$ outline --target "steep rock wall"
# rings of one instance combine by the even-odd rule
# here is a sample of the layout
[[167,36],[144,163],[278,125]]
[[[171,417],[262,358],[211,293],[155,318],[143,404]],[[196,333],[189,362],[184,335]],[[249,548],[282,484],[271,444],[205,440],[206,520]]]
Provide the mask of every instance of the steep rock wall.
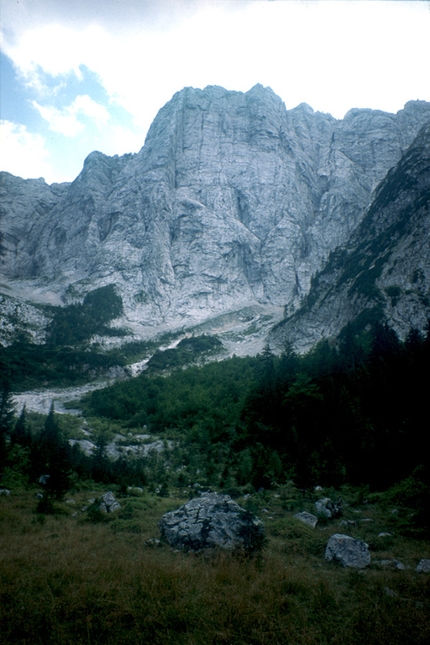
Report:
[[377,185],[398,161],[422,125],[430,119],[430,103],[410,102],[396,115],[370,110],[351,110],[340,122],[303,104],[289,111],[271,90],[258,85],[245,93],[228,91],[219,87],[185,88],[160,110],[148,133],[145,143],[139,154],[109,157],[95,151],[86,158],[82,172],[72,184],[47,186],[39,180],[22,180],[3,173],[0,179],[4,200],[0,216],[3,235],[2,282],[52,290],[68,302],[99,286],[115,282],[121,293],[128,318],[147,325],[195,323],[225,311],[256,303],[269,306],[286,306],[287,311],[294,311],[309,290],[311,277],[322,267],[330,252],[351,237],[364,215]]

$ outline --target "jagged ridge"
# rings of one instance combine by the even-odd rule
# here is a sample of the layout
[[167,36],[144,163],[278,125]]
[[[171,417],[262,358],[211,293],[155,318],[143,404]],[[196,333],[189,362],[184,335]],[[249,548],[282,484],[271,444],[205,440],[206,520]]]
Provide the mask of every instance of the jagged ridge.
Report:
[[309,290],[312,276],[321,268],[331,251],[348,240],[363,218],[376,186],[399,160],[422,125],[430,119],[430,104],[420,101],[410,102],[396,115],[370,110],[351,110],[340,122],[303,104],[289,111],[271,90],[258,85],[245,93],[228,91],[219,87],[185,88],[161,109],[150,129],[143,148],[137,155],[108,157],[96,151],[86,158],[82,172],[73,183],[48,186],[41,180],[23,180],[1,173],[1,221],[3,233],[2,283],[69,303],[82,299],[89,290],[114,283],[121,294],[129,324],[141,330],[200,323],[223,313],[254,306],[294,310]]

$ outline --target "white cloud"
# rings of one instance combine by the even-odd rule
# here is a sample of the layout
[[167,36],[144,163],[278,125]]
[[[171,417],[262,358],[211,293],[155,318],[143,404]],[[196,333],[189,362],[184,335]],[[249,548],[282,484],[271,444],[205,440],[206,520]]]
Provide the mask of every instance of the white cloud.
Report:
[[[283,1],[252,0],[67,0],[20,0],[3,2],[4,51],[12,60],[33,93],[32,103],[53,131],[74,139],[74,143],[84,136],[90,141],[89,131],[93,128],[98,148],[111,154],[125,152],[124,146],[133,144],[131,151],[143,146],[144,134],[158,111],[183,86],[203,87],[212,84],[222,85],[228,89],[245,91],[258,82],[273,87],[290,109],[304,100],[317,110],[329,112],[340,119],[350,107],[371,107],[397,112],[408,99],[430,99],[428,65],[430,58],[430,12],[425,2]],[[62,107],[53,98],[61,84],[69,82],[69,74],[81,79],[82,64],[92,72],[106,91],[110,105],[103,106],[86,95]],[[134,132],[107,114],[116,104],[131,114],[135,128]],[[113,150],[116,142],[124,144]]]
[[60,134],[62,134],[68,137],[76,137],[79,132],[83,130],[84,126],[81,122],[78,121],[76,114],[68,113],[67,108],[64,110],[58,110],[57,108],[50,106],[41,106],[36,101],[32,101],[32,105],[36,108],[43,119],[47,121],[51,130]]
[[105,133],[103,139],[98,141],[98,149],[105,154],[112,156],[116,154],[120,155],[132,152],[133,153],[137,152],[143,147],[145,135],[146,134],[144,130],[126,128],[120,125],[117,125],[110,128]]
[[52,106],[43,106],[33,99],[32,104],[43,118],[47,121],[51,130],[69,137],[75,137],[84,129],[85,125],[78,117],[87,117],[93,121],[97,127],[101,127],[107,124],[109,118],[109,114],[106,108],[92,99],[87,95],[79,95],[70,105],[65,107],[60,110]]
[[[231,89],[246,90],[258,82],[272,86],[291,108],[302,101],[341,117],[349,107],[362,106],[398,109],[425,86],[426,69],[430,56],[430,13],[424,3],[378,2],[237,2],[233,1],[192,3],[188,13],[184,1],[175,5],[177,12],[167,11],[173,3],[161,2],[157,10],[148,2],[127,2],[122,18],[118,12],[118,3],[107,2],[105,11],[97,1],[94,8],[72,19],[72,14],[45,0],[40,6],[56,20],[32,27],[30,22],[13,39],[5,40],[5,50],[31,85],[41,91],[44,73],[54,77],[72,73],[80,77],[80,66],[85,65],[96,74],[111,100],[129,111],[138,125],[147,129],[156,112],[173,93],[186,85],[202,87],[208,84],[221,84]],[[420,98],[430,98],[429,89],[422,89]]]
[[0,123],[0,140],[1,144],[0,169],[25,178],[35,178],[44,177],[47,183],[67,181],[60,173],[56,173],[52,168],[49,162],[49,152],[46,147],[44,138],[41,135],[28,132],[25,126],[2,120]]

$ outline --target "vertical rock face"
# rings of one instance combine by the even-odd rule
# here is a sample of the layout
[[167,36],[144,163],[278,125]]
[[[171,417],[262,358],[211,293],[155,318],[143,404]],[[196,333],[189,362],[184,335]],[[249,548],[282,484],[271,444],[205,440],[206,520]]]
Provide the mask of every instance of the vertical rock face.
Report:
[[111,158],[95,151],[86,158],[82,172],[72,184],[47,186],[39,180],[23,180],[1,173],[2,208],[0,217],[3,234],[2,282],[48,286],[66,301],[96,287],[115,282],[121,292],[128,317],[150,325],[197,322],[218,313],[254,303],[295,309],[309,290],[312,275],[320,269],[332,250],[347,241],[360,223],[377,185],[398,161],[422,125],[430,119],[430,103],[410,102],[396,115],[370,110],[351,110],[341,122],[303,104],[289,111],[271,90],[258,85],[245,93],[227,91],[221,87],[185,88],[160,110],[148,133],[145,145],[138,154]]
[[413,327],[424,330],[430,315],[430,268],[429,259],[430,237],[430,124],[423,128],[395,167],[390,170],[375,192],[374,198],[362,222],[345,245],[334,252],[322,271],[317,273],[303,306],[279,325],[271,334],[272,342],[282,347],[287,340],[300,350],[307,350],[323,337],[336,337],[346,324],[353,324],[358,331],[374,320],[385,319],[402,338]]
[[40,253],[38,241],[35,232],[43,225],[52,209],[66,192],[69,184],[53,184],[49,187],[42,178],[25,180],[4,172],[0,172],[0,272],[8,278],[14,278],[22,276],[31,277],[39,277],[39,268],[36,263],[36,256]]

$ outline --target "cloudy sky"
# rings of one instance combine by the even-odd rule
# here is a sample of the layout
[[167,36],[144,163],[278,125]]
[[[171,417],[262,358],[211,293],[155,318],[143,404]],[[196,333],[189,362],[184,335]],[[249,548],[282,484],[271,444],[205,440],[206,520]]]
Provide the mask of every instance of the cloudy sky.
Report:
[[0,168],[26,178],[43,176],[48,182],[73,180],[80,171],[85,157],[94,149],[109,155],[136,152],[142,147],[149,126],[159,109],[183,86],[220,85],[228,89],[246,91],[258,82],[271,87],[290,109],[303,101],[340,119],[351,107],[368,107],[396,112],[410,99],[430,100],[430,1],[279,0],[0,0],[2,30]]

